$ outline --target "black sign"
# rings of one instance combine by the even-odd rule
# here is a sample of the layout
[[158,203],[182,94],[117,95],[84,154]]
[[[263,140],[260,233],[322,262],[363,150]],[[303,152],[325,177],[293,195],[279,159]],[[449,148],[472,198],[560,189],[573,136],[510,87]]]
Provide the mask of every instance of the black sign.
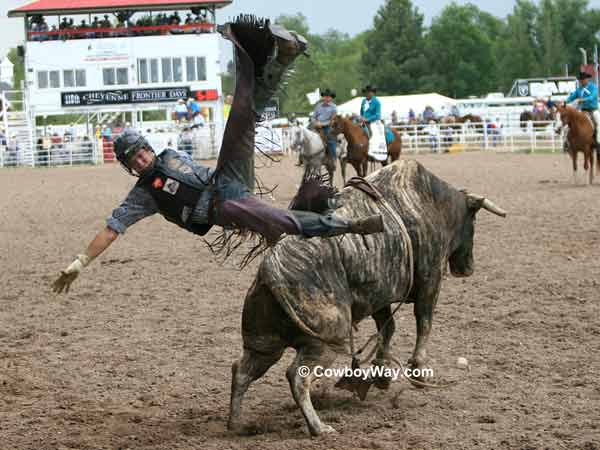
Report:
[[279,108],[278,101],[275,99],[268,101],[265,107],[261,116],[261,121],[270,120],[276,119],[279,115]]
[[121,104],[155,103],[166,102],[174,102],[180,99],[188,100],[186,99],[192,96],[189,87],[177,87],[173,88],[137,89],[118,90],[65,92],[61,93],[61,103],[63,107],[70,107],[91,106]]

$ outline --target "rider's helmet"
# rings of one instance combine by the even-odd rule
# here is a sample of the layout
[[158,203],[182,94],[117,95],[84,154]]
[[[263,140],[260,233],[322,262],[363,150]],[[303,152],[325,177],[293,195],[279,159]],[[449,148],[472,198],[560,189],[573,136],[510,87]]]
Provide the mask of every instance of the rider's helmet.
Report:
[[117,159],[126,171],[132,175],[140,176],[129,167],[129,161],[140,149],[144,148],[155,153],[154,150],[148,142],[142,135],[131,129],[127,129],[114,140],[114,152]]

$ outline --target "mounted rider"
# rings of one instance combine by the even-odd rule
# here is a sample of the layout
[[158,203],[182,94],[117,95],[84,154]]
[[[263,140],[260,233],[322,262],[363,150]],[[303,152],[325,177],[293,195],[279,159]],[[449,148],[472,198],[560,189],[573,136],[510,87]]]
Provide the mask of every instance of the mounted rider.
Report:
[[576,102],[580,110],[587,112],[593,118],[595,133],[595,145],[598,150],[600,147],[600,135],[599,131],[600,117],[600,113],[598,110],[598,88],[595,83],[591,81],[592,75],[585,72],[579,72],[577,79],[579,83],[578,87],[568,97],[565,102],[567,103]]
[[361,90],[365,95],[362,101],[360,110],[361,122],[366,133],[370,138],[372,134],[370,124],[375,121],[381,120],[381,103],[375,95],[376,89],[374,86],[368,85]]
[[337,143],[335,138],[329,136],[329,132],[331,120],[334,115],[337,114],[337,107],[333,100],[336,96],[335,92],[326,87],[321,93],[322,100],[315,107],[312,114],[311,128],[318,132],[321,136],[332,159],[335,160],[336,156],[336,147]]

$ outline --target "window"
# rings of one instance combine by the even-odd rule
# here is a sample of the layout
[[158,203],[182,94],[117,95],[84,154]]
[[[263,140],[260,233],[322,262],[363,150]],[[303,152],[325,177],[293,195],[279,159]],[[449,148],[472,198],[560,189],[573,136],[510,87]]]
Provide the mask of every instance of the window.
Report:
[[126,68],[117,68],[117,84],[122,85],[127,85],[128,83],[128,69]]
[[77,69],[79,70],[75,70],[75,78],[76,86],[79,87],[85,87],[87,83],[86,82],[86,71],[83,69]]
[[150,62],[150,78],[152,83],[158,83],[159,81],[158,59],[151,59]]
[[128,68],[103,68],[103,85],[128,85]]
[[161,59],[162,71],[162,81],[165,82],[172,82],[173,80],[172,73],[171,58],[163,58]]
[[63,85],[65,88],[80,87],[86,87],[86,74],[84,69],[70,69],[68,70],[63,70]]
[[74,87],[75,85],[75,75],[74,70],[63,70],[63,86],[66,87]]
[[50,88],[60,88],[60,72],[58,71],[49,71],[49,82]]
[[138,75],[139,83],[141,84],[145,84],[149,82],[148,77],[148,73],[147,60],[145,59],[138,59]]
[[187,81],[202,81],[206,80],[206,62],[204,57],[186,57],[186,75]]
[[181,58],[173,58],[172,62],[173,68],[173,81],[178,82],[179,82],[183,81],[183,77],[182,62]]
[[114,68],[104,68],[103,71],[103,84],[106,85],[114,85],[115,83],[115,73]]
[[38,88],[40,89],[44,89],[48,88],[48,72],[46,71],[39,71],[37,72],[38,78]]
[[189,81],[196,81],[196,75],[195,58],[193,57],[186,57],[186,80]]
[[197,62],[197,79],[198,81],[202,81],[206,80],[206,61],[205,57],[198,57],[196,58]]

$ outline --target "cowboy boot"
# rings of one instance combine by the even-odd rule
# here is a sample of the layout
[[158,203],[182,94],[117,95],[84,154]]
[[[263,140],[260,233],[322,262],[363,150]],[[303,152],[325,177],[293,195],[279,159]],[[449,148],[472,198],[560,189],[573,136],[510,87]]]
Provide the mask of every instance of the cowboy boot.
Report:
[[289,31],[279,25],[269,24],[269,30],[274,38],[274,45],[273,52],[262,73],[257,74],[254,98],[255,106],[257,114],[261,114],[266,104],[274,95],[278,89],[281,81],[297,57],[301,54],[308,56],[307,49],[308,43],[304,37],[292,31]]
[[300,226],[300,234],[306,237],[331,237],[351,233],[365,235],[376,233],[384,231],[382,217],[379,215],[374,215],[359,219],[346,219],[336,214],[331,214],[323,215],[306,211],[290,210]]

